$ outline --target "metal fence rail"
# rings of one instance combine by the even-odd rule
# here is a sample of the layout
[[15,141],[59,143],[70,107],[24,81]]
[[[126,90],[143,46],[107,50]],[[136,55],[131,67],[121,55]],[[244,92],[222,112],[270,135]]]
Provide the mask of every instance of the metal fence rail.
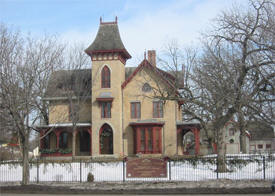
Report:
[[[167,170],[167,177],[163,178],[127,178],[126,174],[126,169],[127,161],[100,162],[96,162],[92,160],[87,161],[79,160],[81,161],[64,162],[60,163],[41,160],[37,160],[30,163],[30,182],[86,182],[88,174],[91,173],[94,177],[94,181],[157,181],[199,181],[213,179],[232,179],[236,180],[247,179],[273,179],[275,176],[275,155],[259,155],[227,156],[225,160],[226,172],[219,172],[217,169],[219,163],[216,156],[208,157],[181,157],[170,159],[168,159]],[[16,182],[22,180],[22,162],[19,161],[15,162],[0,162],[0,182]]]

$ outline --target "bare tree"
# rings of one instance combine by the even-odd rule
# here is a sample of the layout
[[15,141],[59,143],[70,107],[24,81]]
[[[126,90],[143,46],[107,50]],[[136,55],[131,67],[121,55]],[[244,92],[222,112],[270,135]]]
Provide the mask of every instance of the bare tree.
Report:
[[[225,152],[225,147],[223,139],[223,129],[229,120],[238,120],[241,133],[242,149],[244,149],[245,127],[245,122],[250,118],[263,118],[274,123],[272,102],[274,102],[274,61],[275,48],[274,35],[274,5],[271,1],[265,0],[251,0],[250,5],[245,11],[239,7],[235,7],[226,12],[222,12],[215,20],[212,30],[203,36],[203,48],[195,55],[187,55],[190,59],[185,59],[186,63],[179,63],[173,59],[178,59],[177,46],[173,49],[167,48],[172,60],[172,67],[178,66],[184,64],[188,67],[192,66],[189,72],[185,72],[184,87],[179,98],[184,101],[183,110],[186,120],[195,119],[199,121],[206,133],[213,132],[212,140],[215,140],[218,145],[218,156],[221,163]],[[224,164],[220,164],[219,172],[226,170]],[[168,68],[171,69],[171,62]],[[175,96],[170,98],[174,100]]]
[[[56,103],[61,101],[69,107],[69,113],[65,113],[61,114],[60,111],[51,111],[52,114],[56,113],[57,115],[55,119],[56,123],[63,123],[68,121],[72,123],[73,138],[74,137],[77,129],[77,123],[82,122],[80,114],[87,115],[84,112],[85,108],[89,103],[91,95],[91,69],[87,69],[89,64],[89,60],[88,55],[85,54],[83,44],[76,44],[72,47],[67,49],[64,64],[63,70],[58,70],[51,75],[50,79],[44,99],[51,107]],[[42,138],[49,134],[56,127],[52,127]],[[73,149],[75,149],[75,137],[73,140]],[[73,156],[76,154],[73,150]]]
[[46,83],[46,76],[51,69],[48,68],[53,65],[57,65],[60,61],[63,47],[58,44],[56,39],[52,37],[46,37],[43,39],[31,39],[31,37],[24,37],[17,31],[10,29],[3,24],[1,24],[0,33],[0,64],[1,68],[0,73],[0,87],[1,107],[5,109],[16,129],[12,130],[16,132],[19,138],[23,157],[23,175],[22,184],[27,184],[29,181],[29,161],[28,157],[30,133],[34,128],[38,119],[39,114],[43,113],[38,106],[45,89],[41,83]]

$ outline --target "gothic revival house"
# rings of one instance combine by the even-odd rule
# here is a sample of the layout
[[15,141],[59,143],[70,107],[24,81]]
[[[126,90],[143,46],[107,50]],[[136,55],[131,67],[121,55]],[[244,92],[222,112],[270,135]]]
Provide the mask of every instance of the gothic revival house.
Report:
[[112,157],[135,156],[166,156],[181,155],[185,153],[184,136],[188,133],[189,137],[193,139],[193,154],[199,154],[200,145],[199,124],[182,122],[180,103],[176,101],[163,101],[157,92],[173,93],[177,96],[177,90],[174,86],[175,78],[171,75],[156,67],[156,52],[151,50],[141,63],[136,67],[125,67],[126,61],[131,57],[121,41],[116,18],[114,22],[100,22],[99,30],[94,41],[85,51],[91,58],[92,68],[85,70],[56,71],[52,76],[44,100],[49,102],[49,123],[40,127],[40,134],[46,136],[40,141],[41,156],[90,156],[95,157],[108,156]]

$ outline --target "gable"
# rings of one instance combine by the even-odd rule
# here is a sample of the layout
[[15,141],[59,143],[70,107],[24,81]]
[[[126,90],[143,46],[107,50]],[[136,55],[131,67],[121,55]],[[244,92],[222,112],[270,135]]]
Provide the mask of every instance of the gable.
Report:
[[148,73],[145,75],[149,75],[149,80],[151,77],[151,80],[149,81],[156,83],[154,84],[159,84],[159,82],[161,82],[164,88],[165,88],[176,91],[174,83],[175,82],[175,78],[170,74],[153,66],[145,59],[141,63],[133,72],[125,81],[122,85],[122,89],[124,89],[136,76],[138,74],[142,71],[146,71]]

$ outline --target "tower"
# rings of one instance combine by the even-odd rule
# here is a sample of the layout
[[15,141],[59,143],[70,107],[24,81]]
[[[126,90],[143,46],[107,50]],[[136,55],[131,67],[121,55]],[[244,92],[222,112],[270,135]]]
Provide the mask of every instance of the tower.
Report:
[[92,64],[92,82],[91,89],[92,87],[91,104],[92,140],[92,153],[94,156],[101,155],[107,155],[111,154],[119,156],[123,149],[122,136],[123,131],[122,128],[122,92],[121,85],[125,79],[125,64],[127,59],[131,58],[130,54],[128,53],[123,44],[120,36],[116,17],[115,22],[103,22],[100,17],[100,26],[95,39],[93,42],[85,51],[91,58]]

